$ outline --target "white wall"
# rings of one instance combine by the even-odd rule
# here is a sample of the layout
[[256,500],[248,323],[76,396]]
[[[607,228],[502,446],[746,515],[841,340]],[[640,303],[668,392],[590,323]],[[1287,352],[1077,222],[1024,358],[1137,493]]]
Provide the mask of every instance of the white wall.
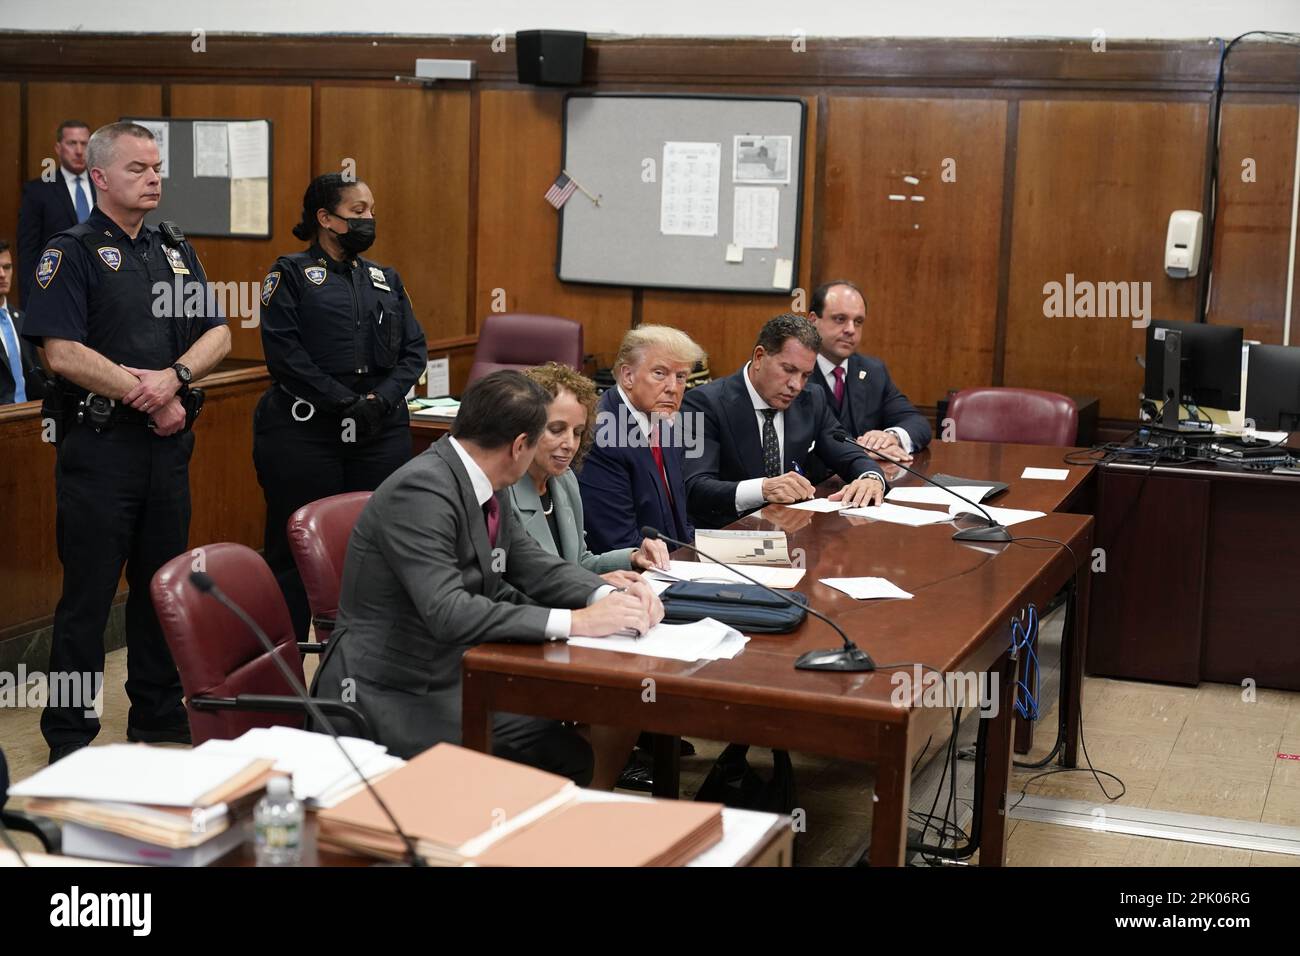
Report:
[[48,32],[71,31],[189,34],[198,28],[210,33],[358,33],[436,35],[481,35],[535,28],[584,30],[593,35],[743,36],[785,38],[800,30],[808,37],[1090,37],[1100,28],[1109,39],[1230,37],[1254,29],[1300,32],[1300,0],[1097,0],[1085,3],[1069,0],[807,0],[555,0],[301,0],[275,2],[245,0],[0,0],[0,29]]

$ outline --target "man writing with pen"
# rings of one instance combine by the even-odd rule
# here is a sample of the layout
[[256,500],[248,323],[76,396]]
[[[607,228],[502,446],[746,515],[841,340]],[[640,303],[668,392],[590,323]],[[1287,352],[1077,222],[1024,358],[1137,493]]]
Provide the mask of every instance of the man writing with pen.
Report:
[[816,327],[802,317],[788,313],[771,318],[760,331],[750,362],[735,374],[689,391],[682,412],[701,416],[702,455],[684,460],[689,515],[696,527],[719,528],[768,503],[788,504],[815,497],[814,485],[803,474],[812,455],[847,483],[830,498],[854,506],[879,504],[888,486],[879,466],[857,445],[834,439],[835,433],[844,431],[820,390],[803,388],[815,370],[820,340]]

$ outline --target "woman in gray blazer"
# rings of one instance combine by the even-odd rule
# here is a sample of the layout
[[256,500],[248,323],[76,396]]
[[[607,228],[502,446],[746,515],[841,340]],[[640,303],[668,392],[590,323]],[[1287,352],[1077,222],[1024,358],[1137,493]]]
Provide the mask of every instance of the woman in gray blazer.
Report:
[[[544,549],[601,576],[609,583],[622,588],[642,570],[669,567],[668,551],[663,541],[644,539],[638,549],[625,548],[595,555],[586,546],[579,481],[572,470],[593,442],[588,423],[594,422],[597,397],[594,382],[568,367],[554,362],[524,371],[551,395],[547,420],[528,471],[509,489],[513,516]],[[596,758],[592,787],[598,789],[621,788],[650,792],[653,783],[650,765],[631,754],[640,732],[620,727],[591,725],[587,732]]]
[[545,427],[537,445],[535,457],[527,472],[509,491],[514,517],[545,550],[578,564],[620,587],[633,572],[669,567],[668,552],[663,541],[644,539],[638,549],[625,548],[594,555],[586,546],[582,502],[577,477],[572,470],[592,443],[588,423],[593,421],[597,397],[594,382],[570,368],[553,362],[524,372],[552,396]]

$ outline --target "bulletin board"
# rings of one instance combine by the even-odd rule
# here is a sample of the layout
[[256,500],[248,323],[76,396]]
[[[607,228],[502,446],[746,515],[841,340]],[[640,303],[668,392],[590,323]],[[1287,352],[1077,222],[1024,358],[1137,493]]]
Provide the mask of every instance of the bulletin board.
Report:
[[187,236],[247,238],[270,238],[272,231],[271,211],[272,123],[267,119],[144,117],[123,117],[123,121],[135,122],[150,128],[159,142],[164,168],[161,203],[144,220],[153,226],[162,220],[174,220]]
[[563,282],[789,295],[798,277],[806,108],[802,99],[741,96],[571,93],[564,102],[562,168],[580,187],[560,210],[556,273]]

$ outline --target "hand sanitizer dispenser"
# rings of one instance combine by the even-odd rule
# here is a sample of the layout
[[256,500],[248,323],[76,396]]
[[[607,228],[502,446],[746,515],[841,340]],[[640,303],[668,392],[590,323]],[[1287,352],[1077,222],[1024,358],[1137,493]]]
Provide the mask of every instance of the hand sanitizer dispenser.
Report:
[[1199,211],[1185,210],[1177,210],[1171,214],[1167,232],[1165,256],[1165,271],[1172,278],[1185,278],[1194,277],[1198,272],[1202,241],[1203,225],[1203,216]]

